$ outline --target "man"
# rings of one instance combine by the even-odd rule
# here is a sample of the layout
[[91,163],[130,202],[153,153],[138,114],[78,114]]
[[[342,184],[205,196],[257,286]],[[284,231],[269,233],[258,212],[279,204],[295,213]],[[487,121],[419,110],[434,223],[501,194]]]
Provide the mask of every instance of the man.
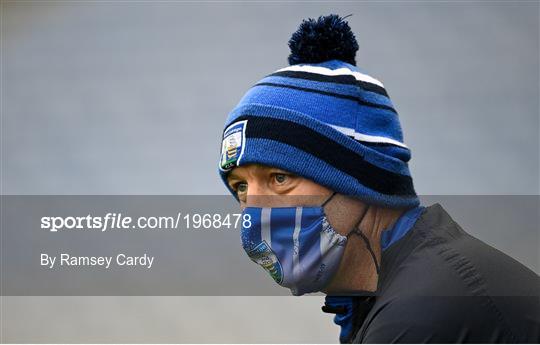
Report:
[[336,314],[334,321],[341,326],[340,341],[344,343],[391,343],[540,342],[540,325],[539,276],[521,264],[465,232],[438,203],[425,208],[419,203],[408,167],[411,152],[404,143],[398,116],[382,83],[356,67],[355,55],[359,45],[344,18],[331,15],[303,22],[290,40],[289,66],[271,74],[253,86],[229,115],[224,131],[219,170],[223,180],[241,205],[246,220],[241,233],[243,247],[250,258],[264,268],[277,283],[290,289],[295,296],[322,290],[327,296],[323,311]]

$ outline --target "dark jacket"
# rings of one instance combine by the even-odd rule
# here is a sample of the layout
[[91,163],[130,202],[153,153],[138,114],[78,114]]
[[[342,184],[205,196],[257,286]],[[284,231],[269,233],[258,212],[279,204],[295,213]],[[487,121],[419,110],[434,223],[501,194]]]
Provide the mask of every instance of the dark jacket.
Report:
[[380,278],[376,297],[355,297],[353,304],[353,331],[347,341],[357,343],[540,343],[540,279],[538,275],[510,257],[468,234],[453,220],[439,203],[426,208],[411,230],[403,237],[382,253]]

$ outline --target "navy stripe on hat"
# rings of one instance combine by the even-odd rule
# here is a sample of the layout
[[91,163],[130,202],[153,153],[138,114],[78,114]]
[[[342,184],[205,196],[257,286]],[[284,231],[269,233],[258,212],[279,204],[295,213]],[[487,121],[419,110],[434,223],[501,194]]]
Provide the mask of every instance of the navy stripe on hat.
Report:
[[392,107],[380,104],[377,104],[365,101],[357,96],[352,96],[344,94],[329,92],[315,89],[283,84],[263,82],[261,82],[254,85],[254,87],[259,86],[268,86],[286,88],[302,91],[321,94],[322,95],[351,100],[355,101],[364,106],[387,110],[397,114],[397,111]]
[[313,81],[326,82],[358,86],[364,90],[376,93],[384,96],[389,97],[386,90],[378,85],[358,80],[351,75],[341,75],[331,76],[314,73],[299,71],[278,71],[267,76],[277,76],[309,80]]
[[290,121],[272,118],[243,115],[236,121],[249,120],[246,129],[246,138],[262,138],[277,141],[295,147],[320,159],[362,182],[365,186],[380,193],[392,195],[415,195],[411,177],[386,170],[378,167],[366,161],[362,156],[317,132],[300,124]]

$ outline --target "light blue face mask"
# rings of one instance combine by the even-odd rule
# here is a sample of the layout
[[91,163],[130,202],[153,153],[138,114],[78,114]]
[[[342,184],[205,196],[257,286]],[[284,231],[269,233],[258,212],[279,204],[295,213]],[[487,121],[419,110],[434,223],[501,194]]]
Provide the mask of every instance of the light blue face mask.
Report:
[[366,237],[357,228],[367,211],[367,207],[362,217],[347,236],[337,233],[329,223],[324,211],[324,207],[333,197],[337,193],[333,193],[322,205],[314,207],[276,207],[272,208],[246,207],[243,211],[244,216],[249,215],[250,227],[242,227],[241,234],[242,245],[251,260],[263,267],[278,284],[291,290],[293,295],[301,295],[308,293],[320,291],[328,285],[337,271],[344,252],[348,236],[352,233],[360,235],[364,240],[374,260],[378,273],[379,267]]

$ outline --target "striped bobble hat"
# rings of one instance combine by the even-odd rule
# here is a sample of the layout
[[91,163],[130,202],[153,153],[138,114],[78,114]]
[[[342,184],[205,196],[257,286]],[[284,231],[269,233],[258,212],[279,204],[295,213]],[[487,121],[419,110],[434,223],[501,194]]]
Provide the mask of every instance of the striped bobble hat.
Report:
[[328,15],[313,19],[304,20],[289,41],[291,53],[288,59],[290,66],[280,69],[265,77],[249,89],[234,109],[229,114],[224,128],[219,169],[222,179],[233,195],[238,198],[227,182],[227,175],[234,167],[255,163],[279,168],[312,180],[339,193],[356,197],[368,203],[389,207],[413,207],[419,204],[408,165],[412,153],[404,143],[398,115],[382,83],[356,66],[355,55],[359,46],[347,22],[338,15]]

